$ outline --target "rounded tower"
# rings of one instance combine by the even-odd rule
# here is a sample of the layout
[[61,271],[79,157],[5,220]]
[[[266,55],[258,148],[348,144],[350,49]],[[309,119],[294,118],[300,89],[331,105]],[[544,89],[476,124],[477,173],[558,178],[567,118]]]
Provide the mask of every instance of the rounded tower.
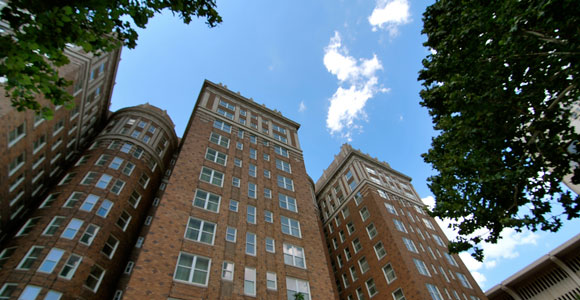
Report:
[[0,252],[0,297],[32,299],[108,299],[113,295],[117,279],[123,270],[128,256],[134,244],[178,143],[173,124],[167,113],[148,104],[118,110],[110,116],[108,124],[58,184],[53,187],[38,209]]

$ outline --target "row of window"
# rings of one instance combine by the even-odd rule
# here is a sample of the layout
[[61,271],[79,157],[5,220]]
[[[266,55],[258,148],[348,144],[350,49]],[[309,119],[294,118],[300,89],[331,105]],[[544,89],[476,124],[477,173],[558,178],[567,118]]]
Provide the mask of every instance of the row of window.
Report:
[[[211,184],[219,187],[223,187],[225,177],[224,173],[218,171],[204,166],[201,170],[200,175],[200,180]],[[277,175],[277,184],[279,187],[290,191],[294,191],[294,184],[293,179],[281,175]],[[248,197],[255,199],[257,198],[257,184],[248,181]],[[232,185],[236,187],[240,187],[240,179],[236,177],[232,177]],[[250,175],[252,171],[250,168]]]
[[[193,284],[206,287],[208,284],[211,265],[212,260],[209,258],[184,252],[180,252],[178,259],[174,276],[174,280]],[[304,299],[311,300],[309,282],[299,279],[290,277],[286,277],[286,287],[288,299],[294,299],[294,295],[298,293],[304,294]],[[245,267],[244,272],[244,294],[250,296],[256,296],[257,285],[256,282],[257,274],[255,268]],[[222,265],[221,280],[234,281],[235,266],[234,262],[224,261]],[[269,290],[278,290],[277,274],[274,272],[266,272],[266,288]]]
[[[206,210],[217,213],[219,209],[221,201],[221,196],[197,188],[193,202],[193,206]],[[284,209],[294,212],[298,212],[297,207],[296,199],[284,194],[280,193],[278,194],[279,202],[279,206]],[[229,210],[236,212],[238,211],[239,202],[235,200],[230,200],[229,205]],[[271,198],[271,190],[269,195],[270,196],[266,198]]]
[[[42,291],[42,287],[31,285],[27,285],[17,299],[28,300],[33,300],[38,298]],[[18,285],[17,283],[5,283],[0,290],[0,299],[14,299],[16,290]],[[62,298],[62,293],[52,290],[48,290],[43,299],[46,300],[58,300]]]
[[[229,148],[230,139],[217,133],[213,132],[210,135],[210,141],[223,147]],[[213,127],[217,129],[231,134],[232,130],[232,126],[224,122],[218,120],[214,120]],[[274,151],[275,153],[284,157],[289,157],[289,153],[287,149],[281,146],[274,144]],[[239,139],[243,139],[245,131],[241,129],[238,129],[237,136]],[[253,144],[257,144],[257,137],[254,135],[250,135],[250,142]],[[243,151],[243,144],[237,141],[236,148]],[[269,146],[269,142],[267,140],[263,140],[262,142],[264,146]],[[278,140],[285,142],[285,138],[276,138],[276,134],[274,137]]]

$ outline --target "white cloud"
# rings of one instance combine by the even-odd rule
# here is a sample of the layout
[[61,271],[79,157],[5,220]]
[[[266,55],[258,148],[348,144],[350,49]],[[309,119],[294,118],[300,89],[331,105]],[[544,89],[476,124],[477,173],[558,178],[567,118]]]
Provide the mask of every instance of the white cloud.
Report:
[[[525,229],[521,232],[517,232],[511,228],[506,228],[501,233],[501,238],[497,244],[493,244],[484,242],[479,245],[483,250],[485,257],[483,262],[476,261],[469,253],[465,252],[459,254],[462,260],[480,286],[483,287],[486,280],[485,276],[479,271],[483,267],[486,269],[492,269],[503,260],[507,260],[515,258],[519,256],[518,248],[524,246],[537,245],[539,235]],[[448,219],[442,220],[436,217],[437,222],[450,241],[457,237],[458,233],[447,226],[453,223]],[[435,204],[435,200],[433,196],[429,196],[421,199],[429,208],[433,208]],[[473,235],[481,235],[486,231],[482,230],[478,230]]]
[[306,109],[306,104],[305,106],[304,101],[301,101],[299,105],[299,107],[298,111],[300,112],[304,112]]
[[379,28],[387,30],[391,36],[396,36],[398,33],[398,26],[409,23],[411,21],[410,10],[409,11],[410,6],[408,0],[378,0],[374,9],[368,19],[369,23],[373,26],[372,30],[376,32]]
[[[339,33],[335,31],[335,35],[330,40],[329,44],[325,49],[325,54],[323,60],[324,65],[330,73],[336,76],[339,81],[339,86],[331,98],[327,116],[327,127],[333,135],[338,134],[350,141],[352,137],[352,130],[361,130],[362,126],[354,123],[358,119],[366,120],[364,109],[367,101],[379,92],[388,92],[388,89],[378,86],[378,79],[375,72],[383,69],[382,65],[375,54],[371,59],[357,59],[349,55],[347,49],[342,44],[341,38]],[[343,84],[348,87],[342,87]]]

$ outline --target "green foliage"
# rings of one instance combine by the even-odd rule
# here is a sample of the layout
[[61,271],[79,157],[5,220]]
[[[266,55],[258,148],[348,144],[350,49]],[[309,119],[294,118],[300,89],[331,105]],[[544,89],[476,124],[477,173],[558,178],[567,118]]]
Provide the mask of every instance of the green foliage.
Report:
[[215,9],[216,5],[214,0],[152,0],[144,1],[122,0],[87,0],[65,1],[29,0],[11,0],[0,12],[0,17],[11,29],[0,34],[0,76],[5,78],[4,88],[13,106],[20,110],[30,109],[50,117],[51,110],[43,106],[34,99],[40,94],[57,106],[72,102],[72,97],[64,89],[72,83],[59,76],[57,68],[70,62],[64,54],[65,47],[69,44],[81,46],[85,52],[101,53],[110,51],[123,45],[133,48],[137,45],[138,34],[133,27],[145,28],[149,19],[163,10],[168,10],[180,17],[188,25],[194,16],[205,17],[208,26],[213,27],[223,20]]
[[[483,260],[483,253],[477,243],[484,241],[496,244],[504,228],[556,231],[562,226],[562,218],[578,218],[580,208],[580,197],[562,189],[560,183],[564,175],[572,173],[570,162],[580,162],[580,154],[567,152],[568,145],[580,139],[570,123],[570,105],[580,99],[579,83],[580,77],[580,0],[485,1],[465,1],[443,0],[429,6],[424,14],[424,33],[428,38],[424,45],[436,51],[425,59],[419,77],[423,82],[421,105],[427,107],[439,134],[432,141],[432,147],[422,156],[439,173],[427,179],[437,201],[431,215],[458,221],[459,238],[450,244],[450,251],[457,252],[473,249],[475,258]],[[557,216],[551,211],[554,205],[562,206],[565,212]],[[580,168],[575,168],[574,182],[580,182]]]
[[303,294],[300,292],[296,293],[294,295],[294,300],[303,300],[305,299],[304,294]]

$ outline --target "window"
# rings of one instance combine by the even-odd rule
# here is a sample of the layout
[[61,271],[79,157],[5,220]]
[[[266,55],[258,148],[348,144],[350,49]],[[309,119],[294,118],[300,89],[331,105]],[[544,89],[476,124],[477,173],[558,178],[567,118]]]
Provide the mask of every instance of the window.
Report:
[[205,156],[206,159],[221,165],[225,166],[227,161],[227,155],[211,148],[207,148],[207,150]]
[[223,261],[222,272],[222,280],[233,281],[234,275],[234,264],[235,263]]
[[369,297],[372,297],[378,294],[378,290],[377,290],[375,285],[374,280],[375,279],[371,278],[365,282],[366,287],[369,294]]
[[398,288],[400,289],[395,290],[392,294],[394,300],[404,300],[406,299],[403,293],[402,289]]
[[124,175],[130,176],[133,171],[135,167],[136,166],[132,163],[128,161],[127,161],[122,171]]
[[97,215],[101,217],[106,218],[113,205],[113,202],[109,200],[105,199],[104,199],[96,213],[96,215]]
[[190,240],[207,244],[213,245],[215,236],[216,224],[206,221],[190,217],[186,230],[185,234],[185,238]]
[[234,164],[236,167],[240,167],[240,168],[242,167],[242,163],[241,159],[237,158],[235,158],[234,163]]
[[407,231],[404,225],[401,221],[397,219],[393,219],[395,226],[397,229],[398,230],[402,232],[407,233]]
[[234,109],[235,111],[235,106],[222,100],[223,99],[220,99],[219,104],[219,105],[224,107],[233,111]]
[[343,230],[342,229],[339,233],[340,238],[341,242],[344,242],[345,240],[345,235]]
[[95,195],[91,194],[89,194],[79,209],[85,211],[89,212],[92,211],[93,208],[99,199],[99,197]]
[[95,292],[97,291],[105,273],[104,269],[97,265],[93,265],[91,268],[89,275],[86,280],[85,282],[85,286],[89,288],[91,290]]
[[256,195],[256,188],[257,190],[256,184],[249,182],[248,185],[248,197],[256,199],[254,198],[258,197]]
[[273,213],[270,211],[266,210],[264,211],[265,221],[269,223],[273,223]]
[[215,120],[213,124],[213,127],[220,130],[227,132],[227,133],[231,133],[231,125],[228,124],[218,120]]
[[430,229],[435,230],[431,222],[428,220],[424,218],[423,217],[423,221],[426,227]]
[[472,289],[472,287],[467,278],[464,274],[457,272],[456,274],[460,281],[463,286],[467,288]]
[[26,154],[22,153],[16,157],[10,162],[9,167],[9,176],[13,174],[24,165],[25,159],[25,155]]
[[89,224],[85,230],[85,231],[81,237],[80,240],[80,242],[87,245],[91,245],[91,244],[100,228],[97,226],[93,224]]
[[274,145],[274,147],[275,153],[288,158],[289,156],[288,150],[280,146],[276,145]]
[[239,188],[240,186],[240,179],[238,177],[234,177],[233,175],[232,180],[232,186],[237,187]]
[[71,279],[76,271],[82,260],[82,257],[75,254],[71,254],[68,259],[65,263],[59,275],[59,276],[64,278],[67,279]]
[[301,268],[306,268],[305,262],[304,249],[301,247],[285,243],[283,244],[284,260],[285,264]]
[[271,253],[275,253],[275,240],[273,238],[267,237],[266,236],[265,243],[266,247],[266,251]]
[[249,176],[254,177],[256,177],[257,170],[257,166],[253,164],[250,163],[249,166]]
[[255,135],[251,135],[249,136],[250,138],[250,142],[254,144],[257,144],[257,137]]
[[223,182],[224,174],[214,170],[206,167],[202,167],[202,170],[200,176],[200,180],[218,186],[222,187]]
[[289,163],[285,161],[278,159],[276,159],[276,168],[280,170],[284,171],[288,173],[291,173],[291,167]]
[[241,142],[236,142],[236,149],[241,150],[243,150],[243,143]]
[[345,257],[348,262],[352,257],[352,255],[348,246],[347,245],[344,249]]
[[73,240],[76,234],[79,230],[83,223],[83,221],[78,219],[73,218],[68,224],[66,228],[64,230],[61,235],[62,238],[70,239]]
[[390,263],[386,265],[382,268],[382,270],[383,272],[386,280],[388,284],[389,284],[395,280],[396,279],[396,275]]
[[113,185],[110,190],[111,190],[111,192],[117,195],[119,195],[121,192],[125,184],[125,182],[119,179],[116,179]]
[[24,289],[20,295],[18,299],[21,300],[36,299],[40,293],[42,289],[41,287],[31,285],[27,285]]
[[102,174],[100,178],[96,184],[96,187],[103,189],[107,189],[106,188],[111,180],[112,178],[112,176],[107,174]]
[[131,220],[131,215],[124,210],[123,211],[119,217],[119,218],[116,223],[117,227],[118,226],[124,231],[126,230]]
[[416,253],[418,253],[418,251],[413,241],[407,238],[403,237],[403,240],[406,247],[409,251]]
[[305,300],[311,300],[309,285],[309,283],[310,282],[299,279],[292,278],[290,277],[286,277],[287,297],[289,299],[294,299],[295,295],[299,293],[303,295]]
[[445,247],[445,245],[443,241],[438,235],[434,234],[432,234],[433,238],[438,245],[442,247]]
[[109,259],[113,257],[119,242],[114,236],[110,235],[105,243],[104,247],[102,248],[101,252],[106,255]]
[[229,210],[235,212],[239,211],[238,210],[238,201],[232,200],[230,200],[229,205]]
[[[12,247],[10,248],[6,248],[1,252],[0,253],[0,267],[1,269],[6,262],[15,252],[17,248],[18,247]],[[1,296],[1,292],[0,294]]]
[[449,253],[445,252],[444,253],[444,254],[448,263],[456,267],[458,267],[458,265],[454,258]]
[[441,294],[438,289],[435,285],[429,284],[427,282],[426,286],[433,300],[444,300]]
[[[238,131],[237,135],[239,139],[243,139],[244,137],[244,130],[242,129],[238,129]],[[244,122],[243,124],[245,124]]]
[[254,296],[256,295],[256,270],[257,269],[245,267],[244,280],[244,293],[245,295]]
[[40,206],[39,208],[46,208],[51,207],[54,202],[58,197],[59,193],[54,193],[49,195],[48,195]]
[[52,248],[43,261],[38,269],[38,272],[47,273],[52,273],[55,267],[58,263],[62,257],[64,253],[64,250],[59,249],[55,248]]
[[196,195],[193,202],[193,205],[199,208],[207,210],[214,212],[218,212],[219,208],[220,201],[221,197],[212,193],[197,189],[199,190],[196,191]]
[[351,277],[353,282],[359,279],[358,278],[358,277],[356,269],[354,266],[351,266],[349,269]]
[[362,249],[362,245],[360,244],[360,240],[357,238],[352,241],[353,248],[355,253],[357,253]]
[[8,137],[8,147],[10,147],[16,143],[18,141],[25,136],[25,123],[23,123],[21,124],[9,132]]
[[398,215],[398,214],[396,210],[393,205],[386,203],[384,203],[384,204],[386,208],[391,214]]
[[40,149],[46,145],[46,135],[44,134],[42,135],[40,135],[33,143],[33,154],[37,153]]
[[16,269],[23,270],[29,270],[39,257],[42,251],[43,247],[37,246],[32,246],[30,249],[21,261]]
[[257,151],[256,149],[250,148],[250,158],[253,159],[257,159]]
[[114,157],[110,164],[109,163],[109,168],[116,170],[118,170],[123,162],[124,160],[118,157]]
[[57,135],[64,127],[64,120],[60,120],[56,122],[53,127],[53,136]]
[[286,134],[286,130],[283,128],[275,124],[272,124],[272,129],[280,132],[284,134]]
[[140,186],[144,189],[146,189],[150,180],[149,176],[144,173],[143,172],[138,182]]
[[132,270],[134,266],[134,262],[133,261],[129,261],[126,266],[124,270],[124,274],[131,274]]
[[104,166],[111,158],[111,156],[106,154],[102,154],[99,158],[95,163],[95,165],[100,166]]
[[343,264],[342,258],[340,254],[338,254],[337,257],[337,261],[339,268],[342,268]]
[[379,260],[386,256],[386,251],[382,242],[378,242],[380,243],[375,244],[374,249],[378,259]]
[[341,211],[341,212],[343,219],[346,219],[350,214],[349,208],[348,207],[344,207]]
[[354,197],[355,203],[358,206],[363,200],[363,198],[361,192],[357,192]]
[[364,207],[359,211],[361,218],[363,222],[367,220],[370,216],[370,214],[368,210],[365,205],[365,207]]
[[36,217],[34,218],[30,218],[22,227],[16,235],[17,237],[27,235],[36,225],[40,219],[40,217]]
[[263,159],[266,161],[269,161],[270,159],[270,158],[269,154],[264,153],[263,155]]
[[363,256],[363,257],[359,259],[358,263],[361,270],[361,274],[363,274],[367,272],[370,268],[367,259],[366,261],[366,257]]
[[418,259],[414,258],[413,259],[415,264],[420,274],[424,275],[425,276],[431,277],[430,273],[427,267],[424,262]]
[[296,199],[286,195],[279,193],[279,206],[284,209],[291,210],[289,211],[297,212]]
[[220,108],[218,108],[217,111],[217,113],[227,118],[232,120],[234,119],[234,115],[230,112],[222,109]]
[[210,140],[211,142],[226,148],[229,148],[229,142],[230,142],[229,138],[223,136],[219,134],[212,132],[210,135]]
[[277,278],[276,273],[272,272],[267,272],[267,277],[266,275],[267,283],[267,289],[272,290],[277,290]]
[[289,178],[279,175],[277,175],[277,182],[279,187],[292,191],[294,191],[293,180]]
[[130,143],[124,143],[120,150],[121,152],[125,153],[129,153],[131,150],[133,145]]
[[275,132],[273,133],[274,139],[275,139],[281,142],[286,143],[287,143],[287,138]]
[[236,241],[237,229],[232,227],[230,227],[228,226],[226,230],[226,241],[232,242],[235,243]]
[[373,223],[370,223],[366,228],[369,238],[370,239],[372,240],[377,234],[377,231]]
[[272,197],[272,190],[268,188],[264,188],[264,197],[268,199],[271,199]]
[[249,232],[247,232],[246,235],[246,248],[245,253],[249,255],[255,256],[256,254],[256,234]]
[[134,191],[133,191],[128,200],[129,203],[132,207],[137,208],[139,204],[141,197],[141,196],[138,192]]
[[355,227],[353,223],[351,222],[350,222],[346,224],[347,230],[350,236],[355,230]]
[[284,216],[280,216],[282,227],[282,232],[299,238],[301,237],[300,226],[299,222],[298,221]]

